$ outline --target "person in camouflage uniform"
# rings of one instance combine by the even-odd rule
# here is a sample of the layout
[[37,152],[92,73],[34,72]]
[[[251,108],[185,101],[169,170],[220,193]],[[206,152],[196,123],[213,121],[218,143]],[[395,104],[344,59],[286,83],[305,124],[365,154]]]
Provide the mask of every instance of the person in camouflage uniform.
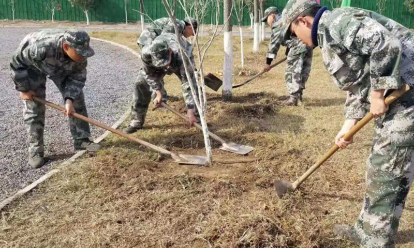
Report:
[[278,9],[275,7],[270,7],[265,10],[264,17],[261,22],[267,22],[272,29],[271,41],[270,42],[268,52],[266,56],[266,65],[263,71],[269,71],[271,63],[276,56],[281,45],[286,46],[287,64],[285,72],[285,79],[287,88],[290,96],[286,103],[289,106],[297,106],[299,100],[302,100],[303,89],[305,89],[305,84],[309,77],[312,61],[313,49],[307,46],[297,38],[293,38],[289,40],[284,41],[280,34],[281,25],[282,23],[278,22],[280,18],[278,14]]
[[[86,75],[87,57],[94,56],[94,51],[89,45],[90,38],[86,32],[69,30],[65,31],[57,29],[45,29],[29,34],[23,39],[18,48],[14,53],[10,62],[10,70],[12,78],[15,84],[15,88],[19,91],[24,103],[24,119],[29,137],[29,164],[36,169],[44,164],[44,142],[43,138],[45,119],[45,107],[43,104],[33,101],[33,95],[45,100],[46,90],[46,78],[51,79],[58,88],[62,95],[65,101],[66,115],[70,117],[74,112],[87,116],[87,112],[85,104],[84,95],[82,90],[86,80]],[[74,140],[74,146],[76,150],[80,150],[87,149],[91,151],[95,151],[99,149],[99,145],[92,142],[90,138],[91,137],[89,124],[75,118],[69,118],[69,124],[71,133]]]
[[[345,107],[345,123],[335,139],[336,144],[343,149],[353,141],[344,141],[342,137],[369,111],[375,118],[375,134],[371,154],[367,161],[365,201],[359,217],[354,226],[339,225],[335,227],[335,233],[364,247],[372,248],[383,247],[395,247],[395,237],[408,192],[414,178],[414,96],[412,87],[414,83],[414,32],[394,21],[372,11],[349,7],[328,11],[326,7],[322,7],[314,0],[289,0],[282,15],[284,26],[282,34],[286,38],[295,35],[310,47],[321,47],[324,64],[334,80],[335,85],[348,92]],[[412,88],[388,107],[383,100],[391,91],[401,87],[408,83]]]
[[[151,44],[153,40],[164,32],[173,33],[175,32],[173,23],[171,22],[169,18],[162,18],[155,20],[149,24],[147,28],[143,30],[137,41],[137,43],[142,50],[144,46]],[[194,35],[192,28],[193,26],[195,31],[197,30],[198,22],[192,18],[188,18],[184,20],[177,20],[177,23],[184,37],[187,38]]]
[[[129,125],[124,131],[127,133],[134,133],[143,127],[148,107],[152,97],[155,96],[154,103],[156,107],[167,100],[167,94],[164,87],[164,83],[163,79],[165,75],[176,74],[182,83],[182,90],[187,107],[187,112],[189,119],[190,125],[197,121],[197,112],[189,83],[193,82],[194,89],[197,89],[197,85],[195,85],[195,72],[194,68],[190,68],[191,81],[187,79],[183,62],[183,59],[180,54],[178,42],[174,33],[169,32],[171,27],[166,25],[166,30],[149,45],[145,46],[142,50],[142,56],[143,68],[139,71],[135,86],[134,97],[134,102],[131,109],[131,121]],[[188,54],[190,67],[194,67],[193,46],[183,39],[186,54]],[[186,28],[182,24],[181,29]]]

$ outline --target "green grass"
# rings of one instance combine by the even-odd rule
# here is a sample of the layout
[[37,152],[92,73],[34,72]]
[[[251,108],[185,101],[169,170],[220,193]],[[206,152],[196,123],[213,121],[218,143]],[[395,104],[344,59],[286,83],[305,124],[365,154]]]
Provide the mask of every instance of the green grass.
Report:
[[[369,153],[372,136],[372,124],[356,135],[354,144],[344,151],[340,151],[329,160],[296,191],[282,199],[277,198],[272,184],[277,177],[294,181],[333,145],[333,140],[343,121],[343,105],[346,94],[335,87],[323,66],[320,51],[316,48],[310,77],[304,95],[304,101],[300,107],[289,107],[282,105],[286,95],[286,87],[284,83],[284,64],[243,87],[233,90],[233,102],[222,102],[220,94],[209,90],[208,119],[211,130],[229,140],[253,146],[255,150],[248,156],[240,156],[219,150],[219,145],[214,141],[213,164],[207,167],[177,165],[171,160],[122,138],[112,135],[103,142],[104,149],[95,155],[89,154],[2,212],[2,221],[0,227],[0,247],[6,247],[234,247],[325,247],[338,248],[353,247],[350,243],[335,238],[332,232],[333,226],[338,223],[354,224],[361,207],[364,189],[364,171],[365,161]],[[180,153],[204,154],[202,134],[167,111],[149,111],[145,129],[134,135],[148,141]],[[239,40],[236,36],[234,40],[234,85],[248,78],[239,74],[253,74],[261,70],[264,64],[267,41],[260,46],[260,54],[251,54],[252,38],[245,38],[246,69],[239,69]],[[413,247],[413,216],[414,203],[410,198],[402,219],[398,247]],[[205,71],[221,76],[222,72],[222,37],[217,37],[206,58]],[[185,109],[178,80],[172,76],[165,78],[167,91],[173,98],[170,104],[184,113]],[[92,36],[116,41],[135,49],[136,34],[113,32],[96,32]]]

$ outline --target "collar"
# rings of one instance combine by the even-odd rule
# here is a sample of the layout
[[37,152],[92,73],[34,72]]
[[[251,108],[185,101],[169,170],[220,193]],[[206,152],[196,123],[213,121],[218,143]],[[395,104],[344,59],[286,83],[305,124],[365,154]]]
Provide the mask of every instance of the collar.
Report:
[[319,21],[322,16],[322,14],[329,9],[325,6],[320,9],[319,10],[315,16],[314,19],[311,31],[311,39],[314,46],[315,47],[319,46],[318,45],[317,34]]

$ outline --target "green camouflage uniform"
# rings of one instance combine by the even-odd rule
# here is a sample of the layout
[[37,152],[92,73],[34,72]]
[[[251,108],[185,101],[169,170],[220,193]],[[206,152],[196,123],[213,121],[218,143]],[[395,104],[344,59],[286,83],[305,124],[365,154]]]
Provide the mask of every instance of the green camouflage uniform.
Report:
[[311,66],[312,61],[313,49],[308,47],[302,42],[298,39],[293,36],[291,40],[284,41],[280,34],[280,30],[282,23],[276,21],[272,26],[272,33],[270,42],[268,52],[266,56],[267,60],[271,59],[275,59],[281,45],[288,47],[286,52],[287,58],[287,64],[285,72],[285,79],[287,88],[290,95],[302,95],[302,92],[305,88],[305,84],[309,77]]
[[[179,49],[175,34],[166,32],[164,32],[156,38],[150,46],[145,46],[142,50],[142,55],[143,67],[139,72],[135,85],[134,100],[131,111],[131,119],[130,126],[132,127],[141,128],[145,122],[145,118],[149,103],[155,94],[155,91],[160,90],[163,96],[163,101],[167,101],[167,94],[165,90],[163,78],[167,75],[176,74],[181,82],[181,86],[184,98],[188,109],[195,109],[195,104],[191,93],[191,89],[186,75],[182,58]],[[154,66],[155,61],[157,61],[159,56],[158,57],[157,44],[164,43],[165,42],[172,51],[172,58],[169,66]],[[192,65],[194,65],[193,46],[185,40],[183,39],[185,46],[186,53],[189,55]],[[191,78],[195,76],[194,71],[190,69]],[[191,81],[195,83],[195,77]],[[196,85],[193,86],[197,89]]]
[[[149,24],[147,28],[143,30],[137,41],[137,43],[142,50],[144,46],[151,44],[153,40],[163,33],[167,32],[168,33],[174,33],[174,26],[171,22],[169,18],[162,18],[155,20]],[[181,32],[184,30],[185,25],[184,21],[178,20],[177,19],[177,23]]]
[[[74,35],[82,40],[82,44],[76,44],[83,47],[81,50],[88,50],[84,55],[88,57],[94,54],[93,50],[89,47],[89,37],[86,32],[66,31],[55,29],[46,29],[29,34],[23,39],[18,48],[13,55],[10,64],[10,72],[15,85],[16,90],[23,92],[34,91],[36,96],[42,99],[46,98],[46,78],[51,79],[60,91],[64,99],[72,99],[76,113],[87,116],[87,112],[82,89],[85,85],[87,60],[79,63],[73,61],[65,55],[61,45],[65,42],[73,43]],[[39,154],[43,155],[44,151],[44,143],[43,136],[45,120],[45,106],[35,101],[24,101],[24,120],[29,136],[29,155]],[[76,118],[69,118],[69,124],[72,137],[76,140],[82,140],[91,137],[89,124]],[[78,54],[81,54],[77,49]]]
[[[326,67],[338,87],[348,92],[345,108],[345,119],[359,119],[368,113],[370,105],[369,91],[382,89],[390,90],[399,88],[405,84],[414,85],[414,36],[413,32],[394,21],[371,11],[354,8],[342,8],[331,11],[324,11],[319,20],[317,13],[313,25],[313,31],[317,28],[311,41],[322,48],[323,59]],[[375,125],[375,133],[372,150],[367,162],[366,177],[366,190],[365,199],[361,213],[355,225],[350,229],[362,247],[374,248],[381,247],[395,247],[394,240],[409,189],[412,183],[414,174],[414,96],[412,89],[390,105],[389,109],[383,117],[376,120]],[[287,29],[292,20],[304,10],[318,3],[310,0],[290,0],[282,17]],[[289,35],[286,30],[284,37]]]

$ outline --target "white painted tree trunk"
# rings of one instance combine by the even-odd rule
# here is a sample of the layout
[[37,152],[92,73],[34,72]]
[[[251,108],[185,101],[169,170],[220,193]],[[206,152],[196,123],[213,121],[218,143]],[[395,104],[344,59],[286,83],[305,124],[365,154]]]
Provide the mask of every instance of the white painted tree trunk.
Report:
[[232,81],[233,65],[232,56],[233,58],[232,51],[232,33],[231,31],[228,31],[224,32],[224,57],[223,78],[223,91],[222,93],[224,100],[231,100],[232,96]]
[[128,20],[127,5],[127,0],[124,0],[124,4],[125,18],[125,23],[128,24]]
[[241,68],[244,68],[244,48],[243,33],[242,26],[240,22],[239,24],[239,31],[240,37],[241,57]]
[[12,12],[12,21],[15,22],[15,11],[13,7]]
[[260,0],[254,0],[254,36],[253,49],[253,53],[257,53],[259,50],[259,46],[260,40],[259,42],[260,36],[259,37],[260,30],[259,16],[258,5],[258,1]]
[[140,0],[140,10],[141,26],[141,31],[142,29],[141,33],[143,31],[145,27],[145,23],[144,14],[143,15],[144,11],[143,0]]
[[253,13],[249,13],[250,21],[250,28],[253,29],[254,25],[254,14]]
[[52,17],[52,22],[54,22],[55,9],[53,8],[52,7],[51,14],[52,12],[51,19]]
[[261,22],[261,41],[264,41],[265,39],[265,23],[263,22]]
[[86,16],[87,24],[88,26],[90,24],[88,12],[88,10],[84,10],[85,16]]
[[223,83],[222,96],[224,101],[230,101],[232,97],[232,75],[233,71],[232,50],[232,21],[231,14],[232,6],[232,0],[224,0],[224,17],[223,19],[225,23],[224,32],[224,54],[223,77]]

